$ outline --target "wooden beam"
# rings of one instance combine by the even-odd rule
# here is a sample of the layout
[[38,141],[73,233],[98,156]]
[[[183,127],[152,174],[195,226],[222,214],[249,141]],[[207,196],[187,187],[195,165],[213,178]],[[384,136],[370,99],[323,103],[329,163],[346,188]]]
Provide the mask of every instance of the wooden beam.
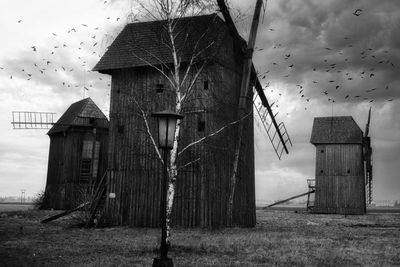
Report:
[[[280,131],[279,130],[278,125],[272,111],[267,99],[262,88],[262,86],[257,76],[257,73],[255,69],[254,65],[251,60],[251,79],[253,82],[256,90],[261,100],[263,105],[268,111],[271,117],[272,122],[275,128],[277,129],[278,135],[286,153],[289,153],[287,148],[286,143]],[[217,0],[218,5],[226,23],[231,34],[241,46],[242,53],[246,53],[247,47],[248,47],[246,43],[242,38],[239,33],[231,17],[228,9],[225,3],[225,0]],[[263,1],[258,1],[261,2]]]
[[67,215],[71,213],[79,210],[85,207],[90,204],[90,202],[86,202],[73,209],[69,210],[66,211],[55,215],[45,219],[41,220],[41,223],[46,223],[54,220]]
[[294,196],[287,199],[276,202],[266,207],[267,208],[280,204],[284,203],[293,199],[294,199],[310,194],[315,192],[315,190],[311,190],[311,191],[304,193],[303,193],[299,195]]

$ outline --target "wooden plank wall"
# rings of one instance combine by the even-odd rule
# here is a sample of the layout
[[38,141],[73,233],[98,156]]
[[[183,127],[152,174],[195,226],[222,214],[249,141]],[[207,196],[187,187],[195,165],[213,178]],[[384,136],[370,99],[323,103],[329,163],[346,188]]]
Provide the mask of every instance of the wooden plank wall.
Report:
[[[47,179],[45,193],[45,208],[62,209],[69,209],[79,205],[82,198],[80,195],[83,191],[82,187],[86,187],[86,185],[80,185],[79,180],[83,140],[87,134],[92,135],[92,129],[88,128],[78,128],[69,130],[64,136],[64,133],[58,133],[50,135],[50,144],[48,166]],[[108,129],[99,129],[95,140],[100,141],[101,145],[99,161],[99,169],[96,180],[99,181],[107,169]]]
[[326,213],[355,214],[365,214],[365,194],[364,171],[362,156],[362,146],[359,144],[322,144],[316,146],[316,184],[315,207],[315,212]]
[[[155,92],[155,84],[162,79],[158,73],[145,69],[135,69],[135,71],[129,70],[114,71],[112,78],[110,117],[109,172],[107,193],[108,197],[106,207],[111,223],[155,227],[159,225],[159,213],[161,173],[162,166],[155,153],[138,112],[137,107],[132,98],[136,99],[144,110],[149,113],[169,108],[173,110],[174,96],[167,90],[160,94]],[[200,158],[197,162],[179,171],[173,213],[173,224],[183,226],[195,226],[214,227],[225,226],[233,158],[236,130],[236,126],[232,126],[206,141],[187,150],[179,160],[178,165],[182,166],[191,161]],[[184,108],[185,116],[182,126],[181,147],[213,132],[230,122],[235,121],[238,96],[238,90],[234,89],[240,85],[240,76],[235,72],[223,69],[220,65],[215,64],[207,69],[197,82],[195,91]],[[250,115],[247,123],[242,156],[240,160],[239,177],[234,205],[234,223],[243,226],[255,226],[254,168],[253,119]],[[198,131],[198,120],[205,120],[205,131]],[[149,121],[153,134],[156,130],[155,120],[149,117]],[[209,90],[204,90],[204,80],[209,81]],[[110,198],[110,193],[114,193],[116,198]],[[164,86],[169,84],[164,80]]]

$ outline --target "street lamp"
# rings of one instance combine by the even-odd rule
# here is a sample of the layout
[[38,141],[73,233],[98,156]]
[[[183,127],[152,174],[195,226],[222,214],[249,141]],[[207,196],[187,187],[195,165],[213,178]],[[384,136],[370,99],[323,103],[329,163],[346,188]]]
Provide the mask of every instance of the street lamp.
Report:
[[168,177],[167,165],[168,155],[168,151],[173,148],[173,144],[175,135],[176,124],[178,119],[183,119],[184,116],[178,114],[171,111],[166,110],[159,112],[153,113],[152,116],[157,118],[158,126],[158,144],[159,148],[163,149],[164,167],[164,172],[162,184],[161,211],[161,227],[162,229],[161,236],[160,257],[154,259],[153,263],[153,267],[172,267],[173,265],[172,259],[167,257],[168,247],[166,242],[167,232],[166,224],[167,190],[168,185],[167,181]]

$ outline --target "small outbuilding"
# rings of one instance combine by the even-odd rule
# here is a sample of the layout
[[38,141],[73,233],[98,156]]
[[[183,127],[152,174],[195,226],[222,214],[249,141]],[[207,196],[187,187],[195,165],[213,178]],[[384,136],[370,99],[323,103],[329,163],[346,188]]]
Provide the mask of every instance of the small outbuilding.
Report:
[[363,152],[363,132],[351,116],[339,116],[335,117],[315,117],[311,137],[311,143],[315,145],[316,149],[316,167],[315,202],[314,211],[318,213],[359,214],[364,214],[366,210],[365,179]]
[[94,187],[106,172],[107,166],[108,134],[109,122],[107,118],[91,98],[87,98],[72,104],[49,131],[50,143],[47,179],[43,207],[57,209],[69,209],[81,204],[90,193],[90,189]]

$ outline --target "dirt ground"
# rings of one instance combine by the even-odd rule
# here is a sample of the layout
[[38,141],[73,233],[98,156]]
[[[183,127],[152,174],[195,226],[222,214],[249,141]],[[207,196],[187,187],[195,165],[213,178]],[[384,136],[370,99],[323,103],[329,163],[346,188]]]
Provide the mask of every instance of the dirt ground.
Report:
[[[173,259],[175,266],[268,266],[272,265],[291,266],[400,266],[400,213],[370,213],[364,216],[324,215],[309,214],[304,212],[275,210],[268,211],[258,210],[257,215],[258,222],[255,228],[248,229],[237,228],[213,230],[201,229],[172,229],[172,247],[169,254]],[[30,211],[0,212],[0,266],[151,266],[153,259],[158,253],[160,229],[117,227],[95,229],[75,228],[70,226],[74,219],[70,217],[57,220],[47,224],[40,224],[40,219],[58,212],[29,210]]]

